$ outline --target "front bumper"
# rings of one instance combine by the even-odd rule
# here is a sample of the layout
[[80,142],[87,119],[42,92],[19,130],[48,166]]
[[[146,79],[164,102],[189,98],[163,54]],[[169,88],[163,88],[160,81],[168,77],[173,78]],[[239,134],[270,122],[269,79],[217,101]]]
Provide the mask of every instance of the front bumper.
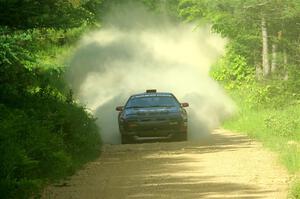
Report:
[[182,139],[186,138],[187,130],[187,122],[185,121],[174,121],[166,120],[164,121],[132,121],[125,123],[122,125],[120,125],[120,134],[121,132],[122,136],[126,136],[129,137],[135,141],[159,140],[175,139],[181,137],[182,137]]

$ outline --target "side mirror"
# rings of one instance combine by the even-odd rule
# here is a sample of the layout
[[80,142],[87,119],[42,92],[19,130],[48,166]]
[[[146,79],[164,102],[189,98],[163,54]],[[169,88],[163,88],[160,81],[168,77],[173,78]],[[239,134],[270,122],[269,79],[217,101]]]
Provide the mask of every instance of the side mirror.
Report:
[[116,109],[116,111],[123,111],[124,107],[122,106],[117,106]]
[[181,103],[181,106],[184,107],[189,107],[189,103]]

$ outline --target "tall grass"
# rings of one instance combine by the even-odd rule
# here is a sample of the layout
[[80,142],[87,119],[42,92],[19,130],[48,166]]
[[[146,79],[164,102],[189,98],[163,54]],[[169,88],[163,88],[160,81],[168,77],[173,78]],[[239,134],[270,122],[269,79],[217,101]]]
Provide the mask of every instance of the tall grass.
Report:
[[[243,133],[262,142],[265,146],[279,154],[280,161],[288,170],[292,174],[296,174],[300,172],[300,103],[297,102],[293,103],[289,103],[286,105],[282,104],[279,106],[269,106],[265,104],[257,104],[250,100],[252,94],[248,87],[241,89],[229,90],[229,92],[239,108],[238,113],[232,118],[228,120],[223,124],[224,128]],[[300,183],[296,183],[292,186],[291,193],[291,198],[300,198]]]

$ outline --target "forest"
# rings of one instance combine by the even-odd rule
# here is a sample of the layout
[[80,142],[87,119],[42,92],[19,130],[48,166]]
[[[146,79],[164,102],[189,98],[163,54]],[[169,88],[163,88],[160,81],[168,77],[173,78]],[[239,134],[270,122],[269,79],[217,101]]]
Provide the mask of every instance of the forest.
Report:
[[[95,123],[96,119],[85,106],[81,104],[74,98],[72,90],[65,81],[65,72],[68,67],[67,57],[73,52],[79,39],[86,33],[92,30],[101,28],[105,15],[112,6],[125,3],[121,0],[0,0],[0,160],[0,188],[1,198],[23,198],[38,197],[42,187],[71,175],[83,165],[101,155],[101,129]],[[280,161],[295,178],[290,194],[292,198],[300,198],[300,38],[300,1],[296,0],[140,0],[129,0],[143,4],[151,12],[164,14],[177,23],[194,23],[196,28],[206,24],[210,25],[211,31],[227,39],[226,52],[212,67],[210,74],[226,91],[237,104],[238,114],[221,124],[223,128],[246,134],[260,141],[268,148],[279,154]]]

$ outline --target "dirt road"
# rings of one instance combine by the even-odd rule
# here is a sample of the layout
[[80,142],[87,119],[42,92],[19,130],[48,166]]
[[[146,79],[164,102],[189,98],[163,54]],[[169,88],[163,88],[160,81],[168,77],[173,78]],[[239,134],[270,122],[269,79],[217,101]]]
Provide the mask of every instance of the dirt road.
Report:
[[153,143],[141,144],[104,146],[102,156],[97,160],[88,164],[68,181],[55,186],[49,187],[43,192],[43,198],[79,199],[110,198],[210,198],[273,198],[286,198],[288,186],[288,175],[284,169],[279,165],[277,157],[272,153],[262,147],[261,144],[253,141],[244,136],[230,133],[223,130],[217,130],[212,135],[212,139],[210,143],[193,143],[189,142],[175,143]]

